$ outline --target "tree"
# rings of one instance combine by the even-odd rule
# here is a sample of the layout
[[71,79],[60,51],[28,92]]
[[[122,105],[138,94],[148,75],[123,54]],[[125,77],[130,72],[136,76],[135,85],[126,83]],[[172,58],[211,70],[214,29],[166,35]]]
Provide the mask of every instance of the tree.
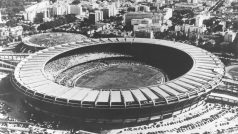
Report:
[[6,24],[7,26],[12,27],[18,26],[17,25],[18,21],[14,19],[12,19],[6,22]]
[[54,3],[58,0],[49,0],[53,3]]
[[69,14],[65,16],[65,20],[69,23],[76,21],[77,18],[76,18],[74,14]]
[[209,19],[203,20],[203,24],[207,26],[205,27],[211,27],[214,23],[215,20],[213,18]]
[[36,29],[39,30],[45,30],[53,28],[69,23],[76,21],[77,17],[76,19],[75,15],[69,14],[70,15],[66,15],[61,17],[54,18],[56,19],[53,21],[47,22],[40,24],[40,26]]
[[124,30],[127,31],[132,31],[133,30],[133,26],[131,25],[126,25],[125,27],[124,25]]
[[189,23],[190,25],[194,25],[196,21],[195,19],[191,19]]
[[33,26],[27,25],[22,25],[23,29],[23,31],[35,31],[35,28]]
[[127,12],[123,9],[118,12],[123,15],[124,14]]
[[173,25],[183,25],[184,23],[181,16],[174,16],[169,19],[170,20],[171,20]]
[[130,7],[126,10],[129,12],[135,12],[135,8],[134,7]]

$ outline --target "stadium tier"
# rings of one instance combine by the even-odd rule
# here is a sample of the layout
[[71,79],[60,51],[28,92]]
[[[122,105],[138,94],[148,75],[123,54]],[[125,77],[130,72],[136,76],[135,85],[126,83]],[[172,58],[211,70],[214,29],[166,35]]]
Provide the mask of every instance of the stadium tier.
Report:
[[[31,55],[18,64],[11,79],[12,84],[23,96],[28,104],[38,110],[48,113],[72,118],[76,118],[84,122],[93,122],[105,124],[126,124],[160,120],[182,112],[184,109],[188,110],[199,105],[199,102],[205,98],[208,93],[212,90],[220,83],[225,72],[223,63],[214,55],[202,49],[189,45],[177,42],[153,39],[131,38],[106,38],[102,39],[91,39],[50,47],[35,53]],[[163,80],[155,84],[135,87],[121,88],[96,88],[98,87],[91,88],[74,84],[86,75],[95,71],[124,64],[120,68],[125,69],[130,62],[129,67],[142,65],[144,67],[149,67],[150,71],[157,71],[160,75],[155,77]],[[167,76],[163,75],[159,72],[164,72]],[[154,69],[159,67],[159,70]],[[70,83],[69,85],[64,83]]]

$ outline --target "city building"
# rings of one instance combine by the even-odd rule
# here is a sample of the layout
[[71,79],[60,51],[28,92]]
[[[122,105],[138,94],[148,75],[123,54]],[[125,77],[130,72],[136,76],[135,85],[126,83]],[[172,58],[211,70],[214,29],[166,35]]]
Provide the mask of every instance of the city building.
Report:
[[49,17],[51,17],[52,13],[51,8],[50,10],[50,6],[51,6],[49,1],[42,1],[42,2],[32,5],[26,8],[24,14],[23,12],[24,18],[24,20],[27,20],[31,22],[35,22],[35,19],[39,19],[40,18],[36,18],[40,16],[41,17],[42,17],[41,19]]
[[6,38],[10,35],[9,31],[9,28],[5,27],[0,27],[0,40],[1,40],[8,39]]
[[78,5],[68,5],[68,14],[82,15],[83,11],[82,12],[82,7],[79,3]]
[[185,25],[180,26],[182,25],[176,25],[175,28],[175,32],[181,31],[187,34],[191,33],[202,34],[207,30],[206,26],[204,25],[200,27],[192,25],[184,24]]
[[237,33],[232,31],[227,31],[226,33],[225,31],[224,38],[225,43],[226,42],[233,43],[233,42],[237,35]]
[[47,8],[46,9],[43,16],[43,20],[44,22],[48,21],[52,20],[50,19],[54,17],[54,11],[52,7],[49,7]]
[[[197,8],[202,7],[202,4],[198,4],[188,3],[176,3],[175,6],[176,9],[193,9]],[[214,4],[215,4],[215,3],[214,2]]]
[[95,13],[95,21],[97,22],[98,21],[102,21],[103,19],[103,11],[99,10],[96,10]]
[[134,19],[141,19],[148,18],[152,18],[153,14],[154,13],[148,12],[129,12],[125,14],[124,17],[124,23],[127,25],[131,25],[131,20]]
[[110,16],[116,16],[117,13],[118,15],[118,11],[116,3],[112,3],[108,5],[108,7],[110,11],[109,17]]
[[171,8],[166,8],[162,11],[164,11],[164,17],[163,15],[164,20],[168,20],[172,17],[173,9]]
[[23,27],[21,26],[18,26],[14,27],[0,27],[0,40],[5,40],[9,38],[10,37],[13,39],[17,39],[22,36],[23,32]]
[[110,9],[106,8],[104,8],[102,9],[103,13],[103,19],[109,19],[110,15]]
[[138,12],[150,12],[150,7],[146,5],[136,5],[135,7],[135,11]]
[[106,5],[103,9],[102,7],[103,15],[103,19],[107,19],[112,16],[116,16],[117,13],[118,15],[118,10],[115,3],[111,3],[113,4]]
[[163,14],[161,13],[154,13],[152,17],[152,23],[159,23],[163,22]]
[[23,27],[21,26],[17,26],[16,27],[12,27],[9,29],[9,33],[12,37],[19,38],[17,37],[22,36],[23,32]]
[[157,24],[144,24],[134,25],[133,28],[134,31],[145,31],[160,32],[166,32],[164,31],[168,30],[168,26],[163,24],[155,23]]
[[195,25],[199,27],[201,27],[203,25],[203,21],[210,18],[210,14],[206,15],[198,15],[194,18],[197,19],[195,21]]
[[145,19],[132,19],[131,21],[131,25],[145,24],[152,24],[152,19],[148,18],[143,18]]
[[68,12],[68,5],[59,3],[57,3],[53,5],[53,14],[56,15],[66,15]]
[[95,12],[91,12],[89,15],[89,18],[90,22],[94,23],[100,21],[104,20],[103,19],[103,11],[99,10],[95,10]]

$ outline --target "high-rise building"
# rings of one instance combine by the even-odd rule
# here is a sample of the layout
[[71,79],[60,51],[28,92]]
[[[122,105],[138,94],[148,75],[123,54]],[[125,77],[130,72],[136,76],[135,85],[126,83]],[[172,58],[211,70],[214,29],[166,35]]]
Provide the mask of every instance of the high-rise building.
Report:
[[59,5],[54,5],[53,8],[54,14],[57,15],[63,15],[68,14],[68,5],[57,4]]
[[102,9],[103,13],[103,19],[109,19],[110,15],[110,10],[108,8],[104,8]]
[[82,7],[79,3],[78,5],[68,5],[68,14],[82,15],[82,11],[83,13],[82,8]]
[[99,10],[96,10],[95,13],[95,20],[96,22],[99,21],[103,20],[103,11]]
[[118,12],[116,5],[116,3],[112,3],[106,6],[102,9],[103,13],[103,18],[106,19],[107,19],[112,16],[116,16],[116,15]]
[[35,22],[35,19],[39,19],[36,17],[39,17],[39,14],[43,14],[44,15],[40,15],[44,18],[51,17],[53,16],[53,12],[51,8],[51,6],[49,1],[42,1],[42,2],[35,4],[25,9],[25,11],[23,15],[24,15],[24,19],[32,22]]
[[110,11],[110,15],[108,16],[116,16],[116,15],[118,12],[117,8],[115,3],[110,3],[112,4],[108,5],[108,7]]
[[92,12],[90,13],[89,14],[89,22],[94,23],[96,22],[96,14]]
[[54,15],[64,15],[69,14],[68,6],[69,6],[72,1],[68,0],[57,0],[52,6]]
[[103,19],[103,11],[99,10],[94,11],[96,12],[92,12],[89,14],[89,18],[90,22],[94,23],[100,21],[104,20]]

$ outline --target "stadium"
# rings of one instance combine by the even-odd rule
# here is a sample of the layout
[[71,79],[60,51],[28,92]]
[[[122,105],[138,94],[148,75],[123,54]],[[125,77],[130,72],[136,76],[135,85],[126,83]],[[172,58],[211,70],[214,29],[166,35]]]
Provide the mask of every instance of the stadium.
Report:
[[26,103],[37,110],[50,114],[58,116],[77,119],[81,122],[103,124],[115,124],[126,125],[140,123],[151,122],[171,117],[199,106],[201,101],[220,83],[225,72],[223,63],[215,56],[211,53],[202,49],[193,46],[171,41],[153,39],[131,38],[108,38],[103,39],[89,39],[61,45],[53,46],[32,54],[18,64],[11,78],[11,82],[15,88],[21,93]]
[[54,32],[51,32],[47,33],[42,33],[29,36],[24,37],[21,43],[16,47],[16,51],[21,52],[35,52],[39,50],[46,49],[44,48],[51,47],[57,45],[64,44],[69,42],[73,42],[86,39],[87,37],[83,35],[71,33]]

